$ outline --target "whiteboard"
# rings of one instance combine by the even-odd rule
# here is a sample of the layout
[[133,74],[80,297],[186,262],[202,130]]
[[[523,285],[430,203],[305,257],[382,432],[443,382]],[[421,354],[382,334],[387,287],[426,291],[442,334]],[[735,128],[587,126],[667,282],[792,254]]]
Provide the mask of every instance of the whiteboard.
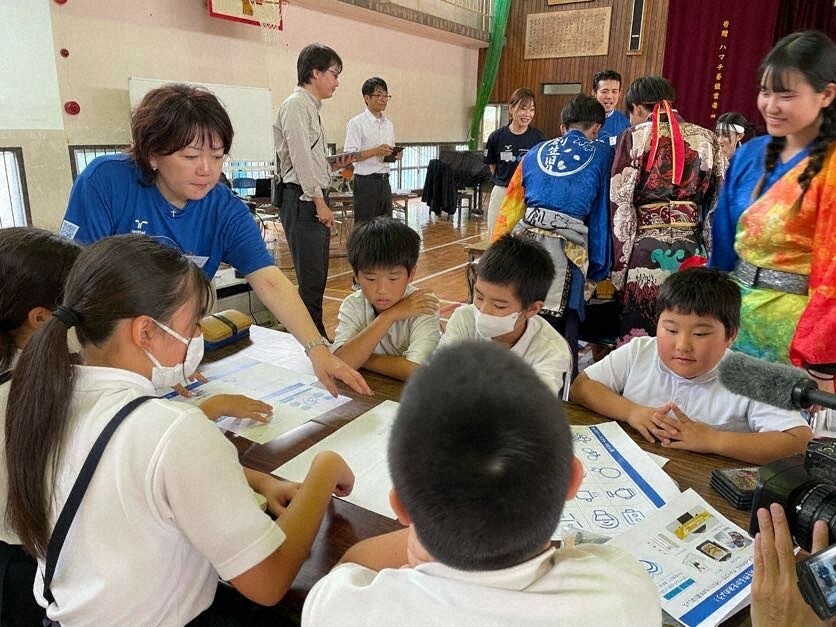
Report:
[[129,91],[131,110],[138,105],[147,92],[171,82],[180,82],[190,85],[205,87],[217,96],[226,109],[233,125],[234,135],[230,156],[235,161],[266,161],[271,162],[275,160],[272,129],[273,122],[271,90],[267,88],[226,85],[129,77]]

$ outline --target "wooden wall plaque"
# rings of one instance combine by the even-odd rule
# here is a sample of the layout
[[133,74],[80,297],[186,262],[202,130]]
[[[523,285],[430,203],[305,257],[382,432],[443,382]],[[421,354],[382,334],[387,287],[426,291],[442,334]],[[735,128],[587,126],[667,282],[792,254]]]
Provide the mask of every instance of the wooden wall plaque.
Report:
[[527,15],[525,47],[524,59],[536,59],[570,57],[607,55],[608,49],[612,7],[558,11]]

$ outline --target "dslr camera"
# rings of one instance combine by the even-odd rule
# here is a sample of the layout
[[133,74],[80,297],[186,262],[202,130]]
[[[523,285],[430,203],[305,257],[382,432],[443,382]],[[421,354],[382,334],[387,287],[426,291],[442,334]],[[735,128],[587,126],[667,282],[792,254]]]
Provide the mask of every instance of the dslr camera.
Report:
[[811,551],[813,526],[816,520],[825,520],[829,529],[829,547],[797,563],[797,570],[800,590],[805,600],[823,620],[836,616],[836,522],[836,439],[823,438],[810,441],[805,454],[775,461],[760,468],[758,483],[753,496],[749,531],[753,537],[759,530],[756,513],[760,507],[768,508],[771,503],[781,503],[786,514],[793,540],[806,551]]

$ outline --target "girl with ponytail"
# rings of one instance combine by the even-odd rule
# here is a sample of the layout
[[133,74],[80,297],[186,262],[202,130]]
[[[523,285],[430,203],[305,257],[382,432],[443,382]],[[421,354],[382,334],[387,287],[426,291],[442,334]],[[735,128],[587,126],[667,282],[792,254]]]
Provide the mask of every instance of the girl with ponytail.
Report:
[[[20,352],[31,334],[51,317],[51,312],[62,299],[65,279],[82,248],[77,244],[45,230],[26,227],[0,228],[0,347],[0,417],[2,417],[12,372]],[[34,559],[24,551],[17,536],[0,517],[0,600],[0,626],[11,627],[40,624],[44,616],[43,610],[35,601],[32,590],[37,565]],[[0,472],[0,512],[5,504],[5,470]],[[0,430],[0,453],[3,449],[3,434]]]
[[791,34],[779,41],[761,65],[758,105],[770,135],[752,139],[738,150],[727,175],[714,220],[714,244],[709,265],[733,272],[742,288],[741,325],[735,347],[756,357],[808,367],[836,365],[836,138],[836,46],[825,34],[811,31]]
[[81,250],[78,244],[45,230],[26,227],[11,227],[0,230],[0,275],[3,283],[0,292],[0,379],[5,378],[11,371],[20,349],[24,346],[29,336],[61,301],[64,282],[70,269]]
[[[66,626],[85,624],[208,624],[224,611],[214,597],[220,578],[228,581],[245,597],[264,606],[276,603],[288,589],[308,553],[332,493],[347,494],[354,479],[342,458],[328,451],[316,457],[303,484],[287,484],[288,507],[275,523],[259,509],[239,463],[236,449],[196,406],[153,398],[133,410],[108,440],[68,530],[50,585],[50,594],[44,594],[42,576],[35,576],[35,596],[51,620]],[[206,276],[182,254],[143,235],[107,237],[83,250],[66,281],[63,301],[31,336],[20,354],[9,391],[5,426],[8,487],[6,523],[44,571],[47,548],[55,558],[50,539],[90,449],[116,413],[133,400],[155,393],[152,381],[161,370],[185,369],[199,335],[199,321],[210,305],[212,293]],[[73,365],[66,344],[72,327],[81,347],[81,365]],[[241,603],[227,595],[218,595],[223,603]]]

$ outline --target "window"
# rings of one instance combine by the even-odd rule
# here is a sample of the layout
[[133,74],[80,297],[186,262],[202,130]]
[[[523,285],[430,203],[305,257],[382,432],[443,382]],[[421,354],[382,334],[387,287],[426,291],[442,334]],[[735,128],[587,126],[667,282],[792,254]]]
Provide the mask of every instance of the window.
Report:
[[390,181],[392,189],[412,191],[422,189],[426,175],[426,171],[430,160],[437,158],[440,150],[468,150],[467,143],[443,144],[398,144],[405,146],[402,159],[393,163],[390,175]]
[[641,49],[644,15],[644,0],[633,0],[633,5],[630,30],[630,36],[627,54],[641,54]]
[[16,226],[28,226],[31,222],[31,218],[24,170],[22,149],[18,147],[12,148],[0,148],[0,157],[3,161],[0,165],[0,228]]
[[87,166],[92,160],[100,156],[111,154],[116,154],[124,152],[127,146],[123,145],[70,145],[69,148],[72,177],[74,182],[77,177]]
[[233,190],[240,196],[256,196],[256,179],[268,179],[272,177],[275,170],[274,162],[270,161],[228,161],[224,164],[223,171],[229,180]]
[[508,112],[507,105],[495,103],[493,104],[487,104],[484,111],[480,132],[480,146],[483,147],[491,133],[503,126],[508,124]]

